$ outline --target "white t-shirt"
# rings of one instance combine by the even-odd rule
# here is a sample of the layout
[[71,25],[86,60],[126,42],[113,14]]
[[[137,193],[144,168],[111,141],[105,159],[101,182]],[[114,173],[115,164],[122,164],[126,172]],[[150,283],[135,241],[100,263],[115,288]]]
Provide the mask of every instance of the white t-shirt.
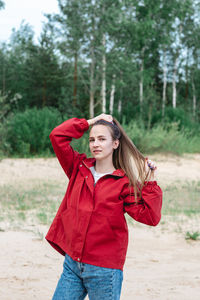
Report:
[[97,181],[103,176],[108,174],[112,174],[112,172],[102,173],[97,173],[94,167],[95,166],[91,167],[90,168],[90,169],[93,175],[95,183],[95,185]]

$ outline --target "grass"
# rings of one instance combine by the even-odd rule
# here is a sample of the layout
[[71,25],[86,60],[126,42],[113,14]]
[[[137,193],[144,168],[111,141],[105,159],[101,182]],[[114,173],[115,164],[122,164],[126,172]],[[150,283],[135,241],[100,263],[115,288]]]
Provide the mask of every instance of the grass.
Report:
[[[170,216],[175,222],[180,223],[182,218],[177,218],[183,216],[190,217],[200,216],[200,181],[195,182],[186,182],[184,183],[178,182],[171,184],[161,190],[163,190],[163,199],[162,214],[162,218],[160,223],[163,227],[166,226],[166,220],[165,216]],[[133,224],[133,219],[127,215],[126,218],[129,224]],[[182,231],[182,224],[180,227],[180,231]]]
[[200,181],[196,182],[187,182],[183,184],[179,183],[176,183],[172,185],[170,185],[163,189],[163,211],[162,209],[163,214],[168,215],[174,215],[183,214],[189,216],[195,215],[196,214],[200,214]]
[[20,223],[27,222],[30,220],[33,222],[48,225],[50,224],[56,212],[64,194],[64,187],[57,182],[47,182],[37,182],[33,184],[29,187],[21,185],[15,186],[9,185],[5,185],[1,187],[0,192],[0,208],[2,212],[0,222],[9,221],[9,223],[22,222]]
[[[31,226],[40,225],[50,225],[60,204],[65,192],[65,186],[57,180],[55,181],[35,181],[28,185],[22,184],[17,186],[7,185],[2,186],[0,190],[0,207],[1,211],[0,222],[3,223],[5,222],[11,224],[12,227],[24,228],[24,225],[31,224]],[[184,184],[179,182],[169,185],[163,189],[163,204],[162,215],[171,217],[178,222],[177,220],[179,216],[185,215],[187,217],[200,216],[200,181],[196,182],[185,182]],[[199,239],[200,235],[198,228],[194,228],[194,232],[187,227],[183,232],[189,231],[185,236],[185,239]],[[161,226],[165,227],[166,218],[161,219]],[[133,220],[127,216],[128,223],[133,223]]]
[[37,217],[40,222],[40,223],[45,225],[48,224],[48,214],[42,209],[38,214],[37,212]]
[[26,221],[26,216],[24,212],[19,212],[17,215],[20,220],[25,221]]
[[188,231],[185,236],[185,239],[188,240],[199,240],[200,238],[200,232],[199,231],[191,232]]

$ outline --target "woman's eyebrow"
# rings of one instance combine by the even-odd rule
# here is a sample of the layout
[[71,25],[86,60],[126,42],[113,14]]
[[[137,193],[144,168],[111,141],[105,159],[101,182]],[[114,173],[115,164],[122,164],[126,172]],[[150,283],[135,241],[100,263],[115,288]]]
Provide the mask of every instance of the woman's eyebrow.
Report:
[[[106,138],[107,137],[103,135],[100,135],[96,137],[98,138],[102,138],[102,137]],[[94,139],[94,137],[92,136],[90,137],[88,138],[90,139]]]

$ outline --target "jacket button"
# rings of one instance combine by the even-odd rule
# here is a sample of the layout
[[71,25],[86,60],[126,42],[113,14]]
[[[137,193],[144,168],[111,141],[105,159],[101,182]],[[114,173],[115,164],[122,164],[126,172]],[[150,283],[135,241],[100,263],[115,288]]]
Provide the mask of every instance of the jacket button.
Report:
[[80,164],[80,167],[82,167],[82,164]]
[[80,261],[80,258],[77,258],[78,261]]
[[84,177],[87,179],[88,177],[89,176]]

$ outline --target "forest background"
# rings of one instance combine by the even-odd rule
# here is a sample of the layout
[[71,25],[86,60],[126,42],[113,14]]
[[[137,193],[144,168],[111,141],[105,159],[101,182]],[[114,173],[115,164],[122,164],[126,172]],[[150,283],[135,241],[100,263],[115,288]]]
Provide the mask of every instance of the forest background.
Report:
[[[158,166],[158,180],[163,192],[162,220],[156,228],[136,222],[126,215],[130,238],[121,299],[132,300],[133,296],[135,300],[166,299],[199,300],[200,288],[200,145],[200,0],[67,0],[58,0],[59,13],[47,15],[40,37],[37,41],[31,26],[23,21],[19,29],[14,29],[9,41],[0,44],[0,212],[0,238],[1,242],[0,257],[1,272],[0,279],[1,300],[14,299],[50,299],[60,275],[63,259],[45,240],[45,236],[63,197],[68,181],[53,152],[49,137],[51,130],[65,120],[72,117],[89,118],[103,112],[111,114],[121,122],[130,137],[141,152],[150,156]],[[80,140],[73,141],[75,149],[82,152],[88,152],[88,137],[86,133]],[[6,1],[0,0],[0,9],[4,9]]]
[[[187,152],[191,153],[200,152],[200,54],[200,0],[194,0],[140,0],[81,0],[58,0],[59,14],[46,15],[46,21],[38,41],[34,42],[34,33],[30,25],[23,22],[18,30],[13,29],[9,42],[0,44],[0,156],[24,157],[35,156],[51,156],[53,152],[48,136],[52,129],[63,121],[71,117],[90,118],[102,112],[114,115],[123,125],[128,134],[139,149],[144,153],[169,152],[180,154]],[[75,147],[82,152],[88,152],[87,135],[80,142],[75,140]],[[6,1],[0,1],[0,9],[4,8]]]

